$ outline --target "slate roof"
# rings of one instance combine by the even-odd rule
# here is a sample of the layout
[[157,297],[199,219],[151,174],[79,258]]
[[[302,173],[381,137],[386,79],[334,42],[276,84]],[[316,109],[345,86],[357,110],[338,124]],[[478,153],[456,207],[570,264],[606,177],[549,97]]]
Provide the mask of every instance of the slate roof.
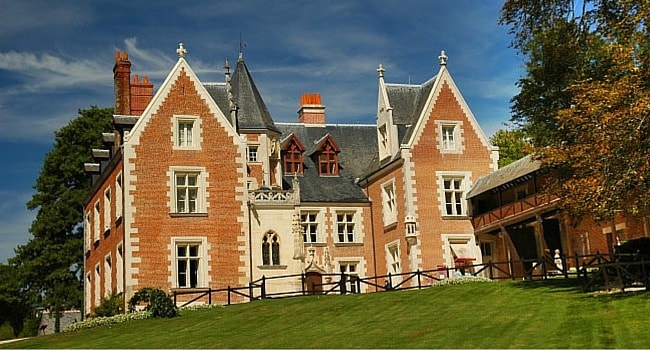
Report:
[[482,177],[481,177],[467,194],[466,198],[469,199],[507,184],[539,170],[541,166],[540,162],[532,159],[532,156],[528,155],[496,171]]
[[[378,152],[376,126],[370,125],[335,124],[323,126],[315,126],[298,123],[278,123],[277,126],[282,133],[282,141],[285,141],[293,133],[307,149],[303,154],[304,170],[302,176],[297,176],[300,183],[301,202],[330,202],[351,203],[368,202],[369,200],[356,181],[367,170],[368,166]],[[317,154],[309,156],[308,151],[328,133],[341,150],[339,154],[339,176],[319,176],[317,162]],[[293,175],[284,175],[285,189],[290,186]]]
[[398,138],[403,144],[410,136],[412,127],[416,122],[425,106],[429,94],[434,84],[436,77],[435,76],[426,82],[420,85],[402,84],[396,84],[386,83],[386,90],[388,97],[388,103],[393,109],[393,123],[397,125],[398,129]]
[[[237,126],[240,131],[251,130],[268,130],[279,132],[256,86],[244,61],[242,56],[240,56],[235,69],[232,75],[231,84],[233,97],[238,108],[237,119]],[[229,109],[229,105],[227,96],[225,83],[204,83],[203,85],[230,122]]]

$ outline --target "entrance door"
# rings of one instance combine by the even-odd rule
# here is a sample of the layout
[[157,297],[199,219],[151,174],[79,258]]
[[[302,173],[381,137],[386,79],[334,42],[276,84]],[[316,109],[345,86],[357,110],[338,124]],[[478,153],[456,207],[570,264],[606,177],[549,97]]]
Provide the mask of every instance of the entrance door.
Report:
[[322,294],[322,274],[317,271],[305,272],[305,281],[307,293],[311,295],[318,294]]

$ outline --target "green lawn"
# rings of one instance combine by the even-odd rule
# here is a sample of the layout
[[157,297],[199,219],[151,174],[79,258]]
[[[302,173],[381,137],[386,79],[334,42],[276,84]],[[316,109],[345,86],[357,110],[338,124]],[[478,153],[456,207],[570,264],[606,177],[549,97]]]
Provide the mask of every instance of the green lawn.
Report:
[[132,321],[110,327],[102,327],[72,333],[43,336],[5,345],[9,348],[495,348],[648,348],[650,344],[650,294],[644,292],[609,294],[584,293],[569,280],[551,280],[535,282],[510,282],[474,283],[417,290],[374,293],[361,295],[338,295],[261,301],[206,310],[183,312],[181,316],[173,319],[152,319]]

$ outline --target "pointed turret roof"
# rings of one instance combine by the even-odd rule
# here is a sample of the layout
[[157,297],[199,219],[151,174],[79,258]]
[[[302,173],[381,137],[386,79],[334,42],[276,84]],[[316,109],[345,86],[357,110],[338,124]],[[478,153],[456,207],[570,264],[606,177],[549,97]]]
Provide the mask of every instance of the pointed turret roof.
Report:
[[239,130],[254,129],[264,129],[279,132],[256,86],[244,61],[243,56],[241,52],[231,81],[234,98],[238,109],[237,116]]

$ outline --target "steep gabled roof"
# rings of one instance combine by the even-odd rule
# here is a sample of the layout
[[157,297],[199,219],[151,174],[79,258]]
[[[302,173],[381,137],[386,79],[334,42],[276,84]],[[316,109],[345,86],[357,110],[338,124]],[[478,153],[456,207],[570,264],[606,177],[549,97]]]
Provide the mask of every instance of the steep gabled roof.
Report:
[[[283,135],[293,135],[303,144],[306,150],[303,154],[304,171],[302,175],[298,177],[302,202],[328,202],[351,203],[368,202],[368,198],[362,190],[355,182],[363,173],[371,162],[377,151],[376,125],[342,125],[310,126],[299,123],[278,123],[277,125]],[[319,176],[318,165],[308,153],[328,135],[335,141],[340,150],[338,155],[339,163],[339,176]],[[290,185],[293,175],[286,175],[285,184]],[[286,142],[289,138],[285,138],[282,142]]]
[[388,83],[386,85],[387,93],[390,104],[393,108],[393,122],[398,128],[398,139],[401,143],[405,143],[412,132],[413,127],[417,122],[425,107],[429,96],[436,80],[437,76],[436,75],[421,85],[392,84]]

